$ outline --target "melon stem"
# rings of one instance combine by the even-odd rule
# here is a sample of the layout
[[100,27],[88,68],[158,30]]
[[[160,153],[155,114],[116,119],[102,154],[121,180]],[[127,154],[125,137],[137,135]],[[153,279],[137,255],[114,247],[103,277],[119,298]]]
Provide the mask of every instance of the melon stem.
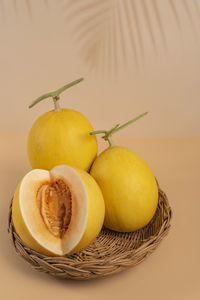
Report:
[[54,105],[54,111],[57,112],[61,111],[61,109],[58,101],[59,99],[59,97],[53,97]]
[[62,92],[71,87],[74,85],[75,85],[82,81],[85,78],[81,78],[67,84],[55,91],[44,94],[43,95],[39,97],[35,100],[29,105],[29,108],[31,108],[37,104],[38,103],[47,98],[51,97],[53,98],[54,106],[54,111],[57,112],[61,111],[58,100],[59,100],[59,96]]
[[111,136],[117,132],[118,131],[128,126],[144,116],[149,112],[144,112],[146,113],[141,114],[138,116],[132,119],[124,124],[120,126],[120,124],[115,125],[114,127],[107,131],[105,130],[99,130],[91,132],[90,131],[90,135],[94,135],[103,133],[105,135],[101,137],[109,143],[109,147],[115,146],[111,138]]

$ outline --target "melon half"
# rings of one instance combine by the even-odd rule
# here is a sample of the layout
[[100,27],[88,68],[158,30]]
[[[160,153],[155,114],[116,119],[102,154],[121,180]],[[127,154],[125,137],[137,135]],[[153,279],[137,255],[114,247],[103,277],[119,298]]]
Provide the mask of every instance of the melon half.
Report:
[[27,246],[40,253],[50,256],[60,256],[74,253],[85,248],[96,238],[100,231],[104,221],[105,209],[104,200],[100,189],[96,182],[87,172],[64,165],[54,167],[51,171],[35,169],[26,174],[18,186],[13,199],[12,212],[13,221],[16,231],[20,237]]

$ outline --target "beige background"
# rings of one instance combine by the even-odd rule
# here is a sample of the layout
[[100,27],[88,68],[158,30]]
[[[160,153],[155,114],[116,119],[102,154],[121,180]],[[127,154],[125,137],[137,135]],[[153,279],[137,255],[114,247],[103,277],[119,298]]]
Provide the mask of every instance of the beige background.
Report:
[[[199,135],[200,121],[200,83],[200,12],[197,0],[78,0],[74,1],[66,0],[55,1],[51,0],[0,0],[0,62],[1,82],[0,137],[0,179],[1,183],[0,196],[1,201],[0,218],[0,298],[5,299],[80,299],[131,299],[196,300],[200,298],[199,275],[200,229],[198,192],[200,165],[200,139]],[[91,121],[95,129],[108,128],[118,122],[124,122],[145,111],[150,111],[149,115],[117,135],[114,141],[135,151],[147,161],[169,198],[173,211],[172,227],[169,235],[151,257],[135,268],[105,279],[88,282],[78,282],[58,280],[32,270],[22,259],[15,254],[8,239],[7,228],[7,216],[9,203],[18,182],[30,168],[26,152],[26,144],[27,134],[34,120],[45,111],[52,109],[51,99],[28,111],[28,106],[32,100],[43,93],[56,89],[64,84],[82,76],[86,78],[80,85],[65,92],[61,101],[62,106],[76,109],[84,113]],[[106,146],[100,140],[100,150]]]
[[[122,135],[131,136],[198,136],[200,124],[199,118],[200,104],[199,98],[200,92],[199,80],[200,76],[200,12],[196,0],[166,0],[160,1],[148,0],[78,0],[74,1],[66,0],[55,1],[51,0],[29,0],[11,1],[0,0],[0,38],[1,106],[0,129],[4,131],[28,131],[34,120],[42,113],[53,108],[50,99],[28,111],[28,105],[37,97],[46,92],[56,89],[73,80],[83,76],[86,81],[64,93],[61,102],[62,106],[77,109],[84,113],[91,121],[95,128],[109,127],[119,122],[123,122],[145,111],[149,111],[150,115],[137,124],[124,131]],[[131,10],[130,2],[134,4],[135,9]]]

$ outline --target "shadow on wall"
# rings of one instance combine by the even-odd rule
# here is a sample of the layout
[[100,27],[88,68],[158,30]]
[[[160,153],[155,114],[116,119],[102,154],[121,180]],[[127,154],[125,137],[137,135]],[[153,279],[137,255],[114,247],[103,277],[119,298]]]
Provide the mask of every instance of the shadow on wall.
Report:
[[182,0],[178,1],[170,0],[163,1],[153,0],[126,0],[122,1],[104,0],[98,0],[94,1],[88,0],[83,1],[79,0],[75,1],[67,0],[62,10],[66,12],[66,23],[73,20],[72,33],[78,46],[83,59],[89,64],[92,69],[104,69],[117,71],[117,67],[121,64],[127,65],[133,60],[135,68],[139,68],[141,64],[150,51],[157,56],[161,50],[166,53],[173,43],[170,39],[170,35],[175,33],[177,39],[185,35],[185,28],[189,29],[193,34],[193,38],[200,40],[200,33],[197,29],[199,25],[200,10],[197,0]]
[[[134,69],[139,69],[146,59],[149,53],[158,56],[160,52],[166,52],[174,45],[170,35],[175,35],[175,39],[180,40],[180,47],[189,30],[195,41],[200,41],[200,31],[198,30],[200,19],[200,0],[182,0],[178,1],[170,0],[163,1],[155,0],[79,0],[75,1],[71,0],[64,0],[57,3],[60,14],[66,21],[66,26],[71,28],[71,36],[74,40],[75,46],[83,60],[87,64],[91,70],[97,70],[101,72],[117,72],[121,65],[127,67],[131,62]],[[0,0],[0,16],[5,19],[11,8],[17,16],[23,6],[27,7],[25,10],[31,20],[37,12],[33,0],[26,0],[22,2],[13,0],[10,8],[6,6],[5,0]],[[48,10],[53,9],[51,0],[42,0],[40,4]]]

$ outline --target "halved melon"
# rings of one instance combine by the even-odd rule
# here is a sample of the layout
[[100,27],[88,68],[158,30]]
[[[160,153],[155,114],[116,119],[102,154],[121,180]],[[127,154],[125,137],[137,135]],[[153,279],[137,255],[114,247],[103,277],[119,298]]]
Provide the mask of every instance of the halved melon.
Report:
[[77,252],[85,248],[94,240],[101,230],[104,221],[105,209],[104,200],[100,189],[96,182],[87,172],[64,165],[54,167],[51,171],[35,169],[26,174],[18,186],[13,199],[12,211],[13,223],[18,234],[25,244],[36,251],[46,255],[55,255],[60,256]]

